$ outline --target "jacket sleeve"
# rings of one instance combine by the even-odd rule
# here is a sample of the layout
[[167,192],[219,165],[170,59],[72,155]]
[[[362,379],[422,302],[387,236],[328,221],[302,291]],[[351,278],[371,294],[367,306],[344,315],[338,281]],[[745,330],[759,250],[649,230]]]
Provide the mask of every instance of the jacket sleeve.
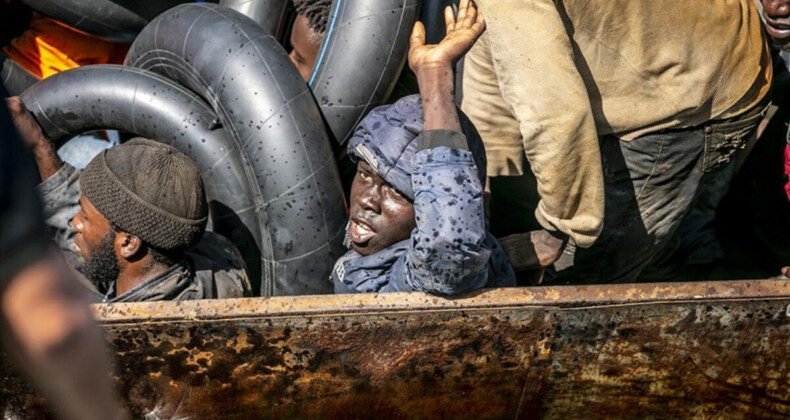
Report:
[[419,150],[413,159],[412,185],[415,193],[414,204],[416,228],[411,234],[408,252],[393,268],[389,284],[396,287],[404,281],[411,289],[435,294],[450,295],[462,293],[484,287],[487,281],[490,250],[485,247],[486,231],[483,204],[483,188],[471,152],[467,151],[466,138],[462,134],[447,130],[436,130],[423,133],[419,141]]
[[71,222],[79,209],[79,199],[81,195],[79,184],[80,171],[68,164],[64,164],[62,168],[38,186],[39,193],[43,203],[45,222],[53,232],[53,238],[57,246],[61,249],[67,260],[74,268],[80,268],[82,264],[81,258],[74,250],[74,239],[76,231]]
[[525,153],[535,174],[541,200],[536,211],[537,219],[545,229],[565,232],[581,247],[591,246],[602,229],[604,204],[602,171],[597,133],[588,92],[575,62],[572,44],[556,2],[552,0],[481,0],[477,1],[486,19],[491,56],[503,96],[519,122]]

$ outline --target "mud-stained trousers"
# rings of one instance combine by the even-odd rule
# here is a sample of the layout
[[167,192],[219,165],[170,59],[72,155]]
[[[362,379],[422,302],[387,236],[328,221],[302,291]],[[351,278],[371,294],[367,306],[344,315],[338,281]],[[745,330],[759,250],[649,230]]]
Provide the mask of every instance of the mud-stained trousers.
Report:
[[605,187],[605,211],[603,231],[593,246],[585,249],[569,247],[559,263],[547,273],[545,281],[556,284],[618,283],[640,281],[668,281],[677,267],[673,255],[680,245],[680,224],[698,200],[714,200],[714,209],[723,195],[717,193],[720,188],[725,188],[731,178],[733,161],[742,153],[768,108],[762,104],[739,116],[688,129],[660,131],[627,142],[611,135],[600,138]]

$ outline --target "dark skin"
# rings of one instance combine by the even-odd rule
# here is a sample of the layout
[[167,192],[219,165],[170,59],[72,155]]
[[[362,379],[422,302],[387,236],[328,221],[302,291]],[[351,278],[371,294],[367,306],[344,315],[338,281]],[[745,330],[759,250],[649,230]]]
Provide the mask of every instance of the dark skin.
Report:
[[765,19],[766,31],[779,46],[785,50],[790,49],[790,0],[762,0],[763,9],[763,16]]
[[[127,232],[117,231],[114,235],[114,251],[120,267],[120,271],[116,284],[116,294],[120,295],[140,284],[157,276],[169,269],[167,265],[156,262],[150,254],[147,247],[140,238]],[[80,199],[80,210],[75,216],[72,221],[74,227],[77,231],[75,238],[76,251],[80,254],[84,261],[88,261],[106,235],[112,230],[110,221],[103,216],[83,194]]]
[[305,81],[309,79],[314,67],[320,48],[320,44],[322,37],[310,28],[308,19],[303,15],[297,15],[292,28],[290,42],[293,48],[289,55],[289,57],[298,70],[300,74]]
[[413,204],[379,176],[373,168],[362,160],[358,165],[356,174],[351,189],[349,234],[353,249],[363,256],[371,255],[393,244],[408,238],[416,226]]
[[[116,293],[120,295],[134,287],[161,274],[168,269],[167,265],[156,262],[141,239],[129,232],[117,231],[114,240],[114,249],[121,270],[116,282]],[[64,165],[58,157],[52,144],[44,135],[40,127],[18,97],[13,97],[6,100],[15,126],[23,139],[33,151],[42,179],[46,180]],[[77,233],[75,238],[76,250],[84,261],[88,261],[100,242],[111,230],[110,222],[97,210],[83,194],[80,199],[80,210],[72,221]]]

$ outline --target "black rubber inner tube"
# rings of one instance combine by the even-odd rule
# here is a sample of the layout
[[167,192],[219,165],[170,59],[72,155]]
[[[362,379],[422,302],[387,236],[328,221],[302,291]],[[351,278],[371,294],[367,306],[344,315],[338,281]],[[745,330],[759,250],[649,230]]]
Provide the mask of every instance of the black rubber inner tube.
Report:
[[420,0],[334,0],[325,36],[309,84],[334,137],[339,145],[343,145],[356,126],[369,110],[384,103],[392,91],[407,58],[410,34],[419,14]]
[[446,31],[444,16],[444,9],[448,6],[452,6],[456,4],[458,0],[423,0],[420,15],[420,21],[424,23],[426,34],[426,44],[438,44],[444,38]]
[[188,2],[188,0],[19,0],[32,9],[42,13],[78,30],[107,40],[130,43],[149,21],[161,13],[179,4]]
[[132,46],[126,61],[128,65],[153,71],[169,78],[197,93],[213,107],[229,135],[242,151],[249,164],[243,176],[255,181],[257,188],[252,195],[262,231],[260,244],[263,270],[261,294],[265,296],[325,293],[331,293],[332,286],[328,279],[333,263],[346,251],[342,245],[347,217],[344,199],[329,137],[313,96],[278,42],[252,20],[236,11],[214,4],[198,3],[178,6],[157,17],[139,35]]
[[249,17],[265,30],[270,35],[281,41],[288,21],[288,12],[290,8],[290,0],[220,0],[219,4],[237,11]]
[[59,146],[73,136],[98,129],[117,129],[173,145],[192,159],[201,172],[210,206],[210,223],[212,230],[229,238],[239,248],[247,263],[251,280],[254,284],[260,277],[252,277],[255,272],[260,273],[260,251],[257,246],[260,232],[250,191],[253,187],[243,175],[245,171],[241,152],[220,126],[215,113],[197,96],[163,77],[144,70],[112,65],[97,65],[72,70],[54,75],[37,83],[23,93],[20,97],[41,126],[45,134]]
[[0,79],[10,94],[14,96],[18,95],[31,86],[40,80],[37,76],[31,73],[14,61],[7,57],[4,53],[0,52]]

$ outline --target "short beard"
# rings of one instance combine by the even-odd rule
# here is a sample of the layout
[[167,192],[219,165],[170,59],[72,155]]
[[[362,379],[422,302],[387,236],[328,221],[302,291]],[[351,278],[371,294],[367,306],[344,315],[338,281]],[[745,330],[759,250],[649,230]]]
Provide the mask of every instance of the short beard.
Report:
[[116,281],[120,272],[120,265],[114,249],[115,232],[111,230],[102,240],[99,246],[90,256],[83,266],[83,272],[92,283],[97,286],[109,285]]

